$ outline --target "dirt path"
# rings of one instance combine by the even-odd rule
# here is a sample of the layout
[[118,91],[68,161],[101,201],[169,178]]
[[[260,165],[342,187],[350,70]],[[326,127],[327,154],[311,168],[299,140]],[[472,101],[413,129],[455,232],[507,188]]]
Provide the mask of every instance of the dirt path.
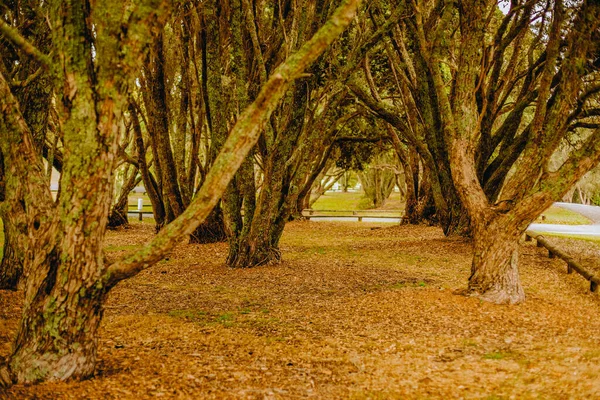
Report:
[[[470,243],[445,238],[437,228],[421,227],[376,228],[376,224],[295,222],[287,226],[282,245],[284,264],[245,270],[229,270],[222,265],[227,245],[182,245],[165,261],[117,287],[110,297],[100,337],[97,376],[89,381],[17,386],[0,393],[1,399],[148,399],[156,397],[186,399],[377,399],[466,398],[489,399],[515,398],[586,399],[600,397],[600,296],[589,293],[585,280],[565,273],[563,264],[529,243],[523,246],[520,259],[522,280],[529,299],[519,306],[496,306],[453,294],[453,289],[464,287],[470,271]],[[0,294],[0,356],[7,356],[19,313],[21,294]],[[107,245],[112,254],[121,254],[152,237],[152,226],[137,223],[132,230],[110,234]]]

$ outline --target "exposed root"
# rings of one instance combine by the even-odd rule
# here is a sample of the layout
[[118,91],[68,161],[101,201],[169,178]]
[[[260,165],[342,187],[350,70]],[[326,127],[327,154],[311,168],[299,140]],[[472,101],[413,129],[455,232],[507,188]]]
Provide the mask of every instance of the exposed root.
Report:
[[0,360],[0,388],[8,388],[14,384],[10,370],[7,364],[1,359]]

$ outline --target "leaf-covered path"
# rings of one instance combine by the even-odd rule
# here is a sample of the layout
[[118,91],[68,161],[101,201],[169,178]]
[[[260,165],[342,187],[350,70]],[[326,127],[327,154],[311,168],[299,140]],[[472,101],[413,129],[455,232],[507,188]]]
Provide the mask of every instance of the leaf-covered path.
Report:
[[[284,399],[293,398],[510,398],[595,398],[600,396],[600,296],[589,293],[585,280],[565,274],[561,261],[546,258],[543,250],[524,243],[520,260],[527,301],[519,306],[496,306],[452,293],[466,286],[471,261],[469,242],[443,237],[439,229],[430,227],[382,227],[374,224],[294,222],[288,225],[282,243],[284,264],[245,270],[230,270],[223,265],[227,245],[180,245],[167,260],[120,285],[111,295],[100,336],[97,377],[88,381],[19,386],[0,393],[0,398],[40,399],[214,398]],[[21,293],[0,293],[0,356],[7,356],[19,313]],[[152,226],[136,223],[132,229],[110,233],[107,247],[115,255],[132,249],[152,236]]]

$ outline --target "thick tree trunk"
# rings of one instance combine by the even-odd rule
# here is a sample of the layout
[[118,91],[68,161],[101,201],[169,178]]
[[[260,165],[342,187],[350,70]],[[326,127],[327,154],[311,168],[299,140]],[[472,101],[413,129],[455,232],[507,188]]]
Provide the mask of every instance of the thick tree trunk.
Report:
[[[9,365],[15,381],[21,383],[34,383],[47,380],[83,379],[93,375],[96,361],[97,330],[101,321],[103,310],[102,305],[105,299],[106,289],[96,284],[97,274],[100,269],[95,262],[79,257],[76,262],[61,266],[59,253],[53,250],[37,267],[28,280],[27,289],[27,297],[18,335],[14,343]],[[74,282],[76,279],[81,285],[66,285],[61,282]]]
[[233,268],[249,268],[262,265],[275,264],[281,262],[281,253],[279,249],[278,244],[281,235],[280,233],[272,232],[266,226],[262,226],[245,236],[238,242],[230,246],[230,250],[227,261],[227,265]]
[[227,265],[234,268],[248,268],[261,265],[277,263],[281,260],[281,254],[278,248],[278,244],[286,221],[290,219],[291,207],[285,207],[286,202],[290,204],[295,203],[297,197],[290,198],[287,189],[288,183],[286,178],[285,163],[288,157],[281,154],[279,150],[264,160],[264,179],[260,193],[256,201],[256,207],[250,217],[244,221],[243,225],[231,230],[229,240],[229,254],[227,260]]
[[7,216],[3,216],[2,222],[4,237],[2,260],[0,264],[0,290],[17,290],[20,278],[23,272],[23,256],[19,254],[19,247],[14,242],[18,233],[14,231],[15,229],[10,222]]
[[490,229],[483,231],[478,231],[474,238],[474,254],[472,264],[472,273],[469,279],[469,291],[487,301],[498,304],[516,304],[525,300],[525,294],[519,278],[518,265],[518,237],[499,234],[497,230]]
[[220,206],[216,206],[210,214],[190,236],[189,243],[200,244],[223,242],[228,238],[224,228],[223,213]]

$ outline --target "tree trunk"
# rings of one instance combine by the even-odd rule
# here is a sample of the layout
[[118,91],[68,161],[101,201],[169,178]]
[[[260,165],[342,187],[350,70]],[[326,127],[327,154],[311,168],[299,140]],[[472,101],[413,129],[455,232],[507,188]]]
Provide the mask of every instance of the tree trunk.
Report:
[[227,265],[234,268],[248,268],[256,266],[279,262],[281,258],[278,244],[285,222],[289,219],[289,215],[283,215],[280,207],[285,200],[286,193],[284,189],[285,163],[286,158],[271,154],[265,161],[264,181],[256,203],[256,208],[253,213],[252,218],[245,221],[243,225],[230,230],[229,243],[229,254],[227,260]]
[[513,232],[509,234],[499,234],[502,230],[480,228],[474,236],[474,255],[472,263],[472,271],[469,281],[469,291],[486,301],[498,304],[516,304],[525,300],[525,294],[519,278],[518,265],[518,235],[516,238]]
[[221,207],[217,205],[209,215],[191,235],[189,242],[195,244],[202,244],[222,242],[228,238],[224,228],[223,213]]
[[150,171],[146,159],[146,153],[144,141],[136,105],[130,102],[128,109],[132,119],[132,126],[136,143],[138,164],[140,173],[148,196],[152,205],[154,217],[156,224],[156,230],[158,231],[165,223],[166,218],[165,207],[159,192],[159,185],[157,184]]
[[130,193],[141,181],[141,177],[138,177],[138,168],[134,168],[132,173],[127,180],[121,189],[121,192],[117,201],[112,208],[108,218],[108,227],[112,229],[122,226],[129,226],[128,217],[128,197]]
[[[28,279],[26,301],[20,326],[10,359],[10,366],[14,380],[20,383],[34,383],[45,380],[83,379],[93,375],[96,361],[97,330],[101,321],[103,310],[102,305],[106,296],[106,288],[97,285],[97,272],[101,269],[95,262],[70,254],[76,261],[68,265],[60,265],[59,252],[55,250],[49,253]],[[66,285],[62,282],[74,282],[76,279],[81,285]]]
[[278,243],[281,236],[281,232],[271,230],[266,224],[262,224],[245,236],[238,242],[230,245],[230,249],[227,261],[227,265],[233,268],[249,268],[262,265],[275,264],[280,262],[281,258],[281,253],[278,247]]
[[13,231],[16,229],[10,221],[7,215],[3,215],[2,219],[2,223],[4,235],[3,251],[2,260],[0,266],[0,290],[17,290],[19,280],[23,272],[23,256],[19,254],[19,246],[15,245],[13,242],[18,234],[18,232]]

